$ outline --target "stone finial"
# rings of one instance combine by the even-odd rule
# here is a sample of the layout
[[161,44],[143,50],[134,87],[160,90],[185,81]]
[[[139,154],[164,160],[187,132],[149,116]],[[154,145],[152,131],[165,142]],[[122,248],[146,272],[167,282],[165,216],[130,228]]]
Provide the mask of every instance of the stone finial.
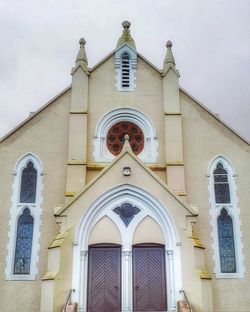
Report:
[[166,46],[167,50],[163,65],[163,75],[164,77],[166,73],[171,67],[174,70],[178,77],[180,76],[178,71],[175,67],[175,60],[173,55],[172,48],[173,45],[171,41],[169,39],[166,43]]
[[127,151],[133,152],[132,151],[129,140],[129,136],[130,135],[126,134],[124,136],[124,144],[122,150],[122,152]]
[[124,21],[123,20],[122,25],[124,29],[129,29],[131,25],[132,24],[128,21]]
[[124,142],[129,141],[129,135],[127,134],[125,134],[124,139],[126,141]]
[[84,38],[80,38],[79,42],[80,46],[80,47],[76,60],[77,65],[80,61],[81,64],[81,62],[86,64],[87,66],[87,62],[88,63],[86,54],[85,49],[86,40]]
[[80,38],[79,42],[80,46],[85,46],[86,42],[87,41],[83,38]]
[[74,68],[73,67],[71,75],[79,65],[80,66],[81,66],[88,75],[88,62],[85,49],[86,40],[84,38],[80,38],[79,42],[80,46],[80,48],[76,58],[76,64]]
[[175,61],[172,51],[172,43],[169,39],[166,44],[167,50],[166,56],[164,62],[164,66],[167,63],[171,63],[175,65]]
[[123,31],[122,35],[119,39],[116,48],[122,47],[121,46],[125,43],[129,45],[135,50],[136,50],[135,42],[134,41],[132,37],[131,38],[130,29],[131,23],[128,21],[123,21],[122,23]]
[[172,44],[173,45],[171,41],[169,39],[166,43],[166,47],[168,48],[172,48]]

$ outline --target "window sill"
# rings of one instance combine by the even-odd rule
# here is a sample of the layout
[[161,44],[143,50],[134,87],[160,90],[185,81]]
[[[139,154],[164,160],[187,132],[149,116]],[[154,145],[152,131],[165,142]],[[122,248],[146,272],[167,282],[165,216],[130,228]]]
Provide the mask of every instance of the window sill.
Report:
[[29,281],[34,280],[36,279],[36,275],[35,274],[23,275],[19,274],[21,275],[7,275],[5,276],[5,280],[10,281]]
[[244,278],[243,274],[237,273],[216,273],[215,276],[216,279],[237,279]]

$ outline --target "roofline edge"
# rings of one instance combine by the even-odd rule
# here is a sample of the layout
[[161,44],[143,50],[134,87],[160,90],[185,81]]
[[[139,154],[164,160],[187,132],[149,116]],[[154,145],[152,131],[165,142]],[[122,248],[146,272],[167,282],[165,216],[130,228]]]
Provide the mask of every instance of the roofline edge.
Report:
[[235,135],[245,143],[248,145],[250,145],[250,142],[245,138],[239,134],[236,130],[231,127],[224,121],[213,112],[209,109],[193,96],[184,89],[185,88],[179,87],[180,91],[181,91],[187,96],[195,102],[208,113],[218,121],[224,126],[231,132]]
[[0,143],[1,143],[7,139],[10,136],[16,132],[16,131],[27,123],[36,116],[42,111],[55,101],[61,96],[69,90],[71,89],[71,85],[70,85],[64,89],[60,92],[54,97],[51,99],[44,105],[37,110],[31,115],[30,115],[26,118],[20,123],[18,125],[8,132],[1,138],[0,139]]

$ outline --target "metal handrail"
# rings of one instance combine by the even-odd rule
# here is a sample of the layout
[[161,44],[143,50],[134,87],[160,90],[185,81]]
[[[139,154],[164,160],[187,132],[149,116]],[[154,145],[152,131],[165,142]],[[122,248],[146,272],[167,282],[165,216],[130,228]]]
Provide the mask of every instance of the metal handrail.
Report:
[[67,300],[63,308],[63,312],[66,312],[67,305],[70,303],[71,303],[71,298],[72,292],[75,292],[75,289],[71,289],[67,298]]
[[188,307],[190,311],[191,312],[193,312],[193,310],[190,303],[189,302],[189,301],[186,295],[186,293],[183,289],[179,291],[181,292],[179,293],[183,293],[185,299],[187,303]]

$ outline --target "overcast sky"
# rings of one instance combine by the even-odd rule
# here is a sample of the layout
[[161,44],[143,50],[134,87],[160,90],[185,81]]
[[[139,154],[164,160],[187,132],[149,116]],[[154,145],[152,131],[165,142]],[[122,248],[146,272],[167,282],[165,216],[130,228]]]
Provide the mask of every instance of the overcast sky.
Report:
[[250,0],[103,0],[8,0],[0,0],[0,137],[28,116],[30,111],[34,111],[71,83],[70,72],[79,48],[78,39],[83,36],[87,42],[87,56],[91,67],[107,54],[114,49],[122,30],[121,25],[122,20],[131,20],[131,33],[136,43],[137,50],[161,69],[166,50],[165,44],[168,39],[172,40],[175,59],[181,75],[180,85],[214,112],[220,114],[221,118],[243,136],[250,141]]

